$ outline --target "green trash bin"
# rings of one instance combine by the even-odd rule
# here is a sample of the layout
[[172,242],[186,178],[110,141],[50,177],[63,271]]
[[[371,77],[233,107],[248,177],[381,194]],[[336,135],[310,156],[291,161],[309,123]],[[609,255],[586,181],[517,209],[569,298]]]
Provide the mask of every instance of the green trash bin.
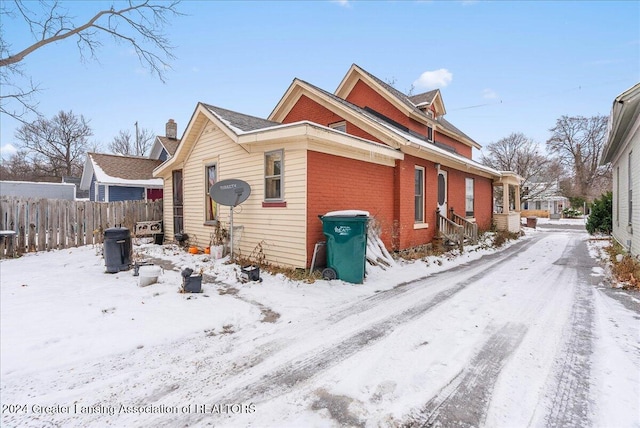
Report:
[[367,227],[369,219],[369,213],[362,211],[335,211],[320,217],[323,224],[323,232],[327,240],[326,252],[327,268],[323,272],[323,278],[328,279],[340,279],[346,282],[360,284],[364,281],[366,258],[367,236]]

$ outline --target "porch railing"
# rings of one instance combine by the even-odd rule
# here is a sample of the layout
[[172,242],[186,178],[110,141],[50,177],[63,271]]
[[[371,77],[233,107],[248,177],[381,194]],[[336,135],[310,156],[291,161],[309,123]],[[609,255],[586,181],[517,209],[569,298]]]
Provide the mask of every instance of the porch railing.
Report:
[[437,231],[440,237],[449,241],[457,245],[461,252],[463,251],[464,233],[464,226],[456,224],[455,222],[443,216],[438,212],[436,212],[436,217],[438,230]]
[[478,240],[478,227],[476,223],[472,222],[461,216],[453,212],[452,213],[452,220],[454,223],[463,227],[463,233],[464,237],[472,244],[477,244]]

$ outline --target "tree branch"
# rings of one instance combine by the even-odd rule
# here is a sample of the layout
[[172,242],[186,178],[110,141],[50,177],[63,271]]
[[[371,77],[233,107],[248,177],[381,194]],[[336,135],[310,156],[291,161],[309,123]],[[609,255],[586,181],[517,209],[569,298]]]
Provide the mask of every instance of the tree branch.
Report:
[[[176,8],[179,2],[175,1],[167,4],[154,5],[148,0],[136,5],[130,2],[128,7],[118,10],[111,9],[99,11],[85,23],[74,28],[65,28],[66,16],[54,16],[54,11],[57,7],[57,2],[51,7],[49,15],[42,24],[38,24],[42,29],[41,38],[35,43],[15,54],[0,58],[0,67],[5,67],[22,61],[29,55],[42,47],[77,35],[83,43],[87,44],[92,52],[97,43],[92,39],[95,33],[84,34],[93,28],[106,33],[117,39],[125,40],[132,45],[138,54],[141,63],[147,62],[149,67],[163,80],[163,69],[156,64],[159,64],[166,68],[169,64],[158,55],[142,47],[141,43],[134,37],[123,34],[118,25],[119,20],[123,21],[146,42],[153,44],[169,59],[173,58],[167,38],[161,32],[154,29],[167,23],[166,14],[180,15]],[[32,33],[35,33],[34,26],[36,22],[28,14],[21,1],[16,1],[18,9],[31,28]],[[127,15],[137,11],[141,22],[136,22]],[[106,27],[97,23],[102,17],[107,17]],[[51,24],[57,20],[59,27],[56,31],[51,30]],[[146,13],[150,13],[153,19],[149,19]],[[53,31],[52,35],[48,34]]]

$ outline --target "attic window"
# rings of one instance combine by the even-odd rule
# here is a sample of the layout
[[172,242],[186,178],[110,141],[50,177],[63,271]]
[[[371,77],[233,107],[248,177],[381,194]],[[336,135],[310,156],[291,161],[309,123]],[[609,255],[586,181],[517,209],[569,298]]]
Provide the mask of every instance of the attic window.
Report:
[[346,133],[346,121],[339,121],[341,122],[337,122],[330,124],[329,125],[330,128]]

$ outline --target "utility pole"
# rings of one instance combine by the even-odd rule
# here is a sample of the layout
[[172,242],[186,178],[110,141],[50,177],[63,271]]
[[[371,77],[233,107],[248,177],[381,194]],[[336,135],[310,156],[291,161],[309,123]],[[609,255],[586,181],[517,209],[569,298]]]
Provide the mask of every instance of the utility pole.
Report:
[[135,124],[136,132],[136,148],[135,146],[136,155],[139,155],[140,148],[139,133],[138,123],[136,120]]

